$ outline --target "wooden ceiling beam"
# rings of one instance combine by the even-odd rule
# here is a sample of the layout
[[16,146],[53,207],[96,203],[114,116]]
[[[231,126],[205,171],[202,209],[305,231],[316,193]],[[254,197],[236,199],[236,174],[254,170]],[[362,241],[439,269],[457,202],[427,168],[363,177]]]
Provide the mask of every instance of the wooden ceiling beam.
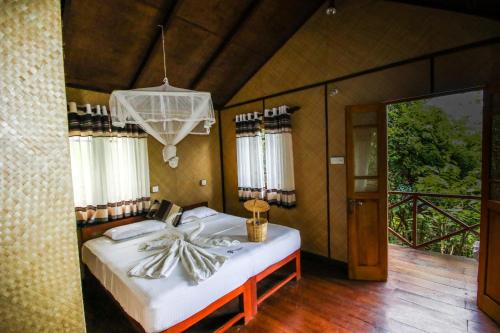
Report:
[[61,0],[61,10],[62,24],[63,42],[67,38],[66,36],[68,32],[67,25],[68,27],[68,22],[70,14],[71,6],[71,0]]
[[236,22],[220,44],[214,51],[209,58],[204,64],[196,75],[191,82],[188,89],[194,89],[197,85],[202,79],[218,57],[222,53],[238,32],[246,21],[250,17],[261,2],[261,0],[254,0],[244,9]]
[[[161,38],[161,30],[158,26],[158,31],[155,38],[154,38],[143,57],[139,66],[136,71],[135,75],[134,75],[132,80],[129,85],[129,89],[134,88],[142,73],[145,67],[151,58],[154,51],[156,45]],[[172,3],[166,13],[163,26],[165,31],[166,32],[179,7],[180,7],[182,0],[172,0]]]

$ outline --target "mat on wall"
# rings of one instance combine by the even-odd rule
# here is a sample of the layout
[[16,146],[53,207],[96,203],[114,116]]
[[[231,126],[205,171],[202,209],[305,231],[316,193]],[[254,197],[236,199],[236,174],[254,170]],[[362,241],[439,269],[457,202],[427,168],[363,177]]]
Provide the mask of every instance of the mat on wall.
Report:
[[0,106],[0,168],[2,172],[0,180],[0,326],[0,332],[85,332],[84,321],[70,165],[62,50],[60,1],[53,0],[25,1],[12,1],[0,0],[0,89],[2,96]]

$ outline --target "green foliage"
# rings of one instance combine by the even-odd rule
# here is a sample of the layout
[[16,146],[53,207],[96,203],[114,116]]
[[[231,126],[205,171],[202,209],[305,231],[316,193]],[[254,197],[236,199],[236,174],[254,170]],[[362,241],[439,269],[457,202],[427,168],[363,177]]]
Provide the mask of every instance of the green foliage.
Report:
[[[481,134],[467,127],[467,118],[457,120],[450,117],[439,108],[425,104],[424,100],[388,105],[388,157],[389,171],[388,178],[390,191],[399,191],[448,194],[465,194],[480,195],[481,147]],[[457,224],[428,206],[419,202],[417,239],[420,244],[459,229]],[[425,198],[469,225],[479,222],[480,202],[475,200]],[[475,234],[467,233],[429,246],[430,250],[452,254],[472,256],[472,245],[477,238]],[[411,238],[412,202],[391,210],[389,225],[410,240]],[[402,200],[402,196],[390,196],[390,203]],[[391,236],[391,242],[397,239]]]

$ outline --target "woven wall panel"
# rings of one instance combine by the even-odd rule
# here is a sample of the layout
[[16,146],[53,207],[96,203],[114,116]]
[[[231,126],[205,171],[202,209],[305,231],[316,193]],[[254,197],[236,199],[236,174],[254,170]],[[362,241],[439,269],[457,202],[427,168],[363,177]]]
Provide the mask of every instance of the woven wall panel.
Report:
[[292,127],[294,158],[294,166],[297,202],[297,207],[293,209],[285,209],[274,207],[271,210],[272,221],[290,226],[300,230],[303,250],[324,256],[328,256],[328,247],[327,200],[326,191],[327,187],[326,176],[326,153],[325,122],[324,87],[318,87],[266,100],[266,108],[284,104],[296,106],[301,106],[300,110],[292,115]]
[[492,37],[497,37],[500,33],[500,22],[458,13],[416,6],[412,6],[389,1],[358,0],[356,1],[342,1],[337,4],[338,12],[333,16],[325,16],[325,7],[320,8],[306,23],[245,85],[228,104],[242,101],[328,79],[424,54],[465,44]]
[[[306,23],[245,85],[228,104],[235,103],[355,72],[423,54],[500,35],[500,23],[478,17],[385,1],[360,0],[356,1],[344,1],[338,4],[338,13],[332,17],[324,14],[324,8],[320,8]],[[378,102],[394,98],[403,98],[430,93],[429,62],[417,64],[338,83],[341,93],[336,97],[329,97],[329,155],[345,156],[345,126],[344,109],[346,105]],[[451,88],[464,88],[492,78],[499,79],[496,48],[491,47],[478,51],[470,51],[460,55],[437,58],[435,63],[436,91],[442,91]],[[347,261],[346,169],[341,165],[329,165],[331,258]],[[228,165],[225,156],[224,169],[235,170],[235,166]],[[230,180],[225,180],[227,190],[233,178],[229,171]],[[230,109],[223,112],[234,112]]]
[[[160,185],[160,192],[156,194],[152,193],[152,198],[167,199],[182,205],[189,205],[197,202],[208,201],[210,207],[220,211],[222,210],[222,196],[218,131],[217,124],[212,127],[210,136],[205,136],[189,135],[177,145],[177,153],[179,157],[179,166],[175,169],[170,168],[162,159],[162,153],[163,145],[150,136],[148,139],[148,151],[149,157],[151,185]],[[207,186],[200,186],[199,181],[206,178],[208,182]]]
[[455,89],[460,89],[464,87],[482,86],[485,83],[495,82],[500,80],[500,44],[469,50],[455,54],[435,58],[435,85],[436,91],[447,91]]
[[[197,202],[208,201],[209,206],[217,210],[222,210],[222,196],[218,128],[218,123],[212,127],[210,136],[203,136],[189,135],[177,145],[177,152],[180,159],[178,169],[172,169],[163,161],[162,154],[163,145],[151,136],[148,137],[148,150],[151,186],[159,184],[160,192],[151,194],[153,199],[166,199],[182,205],[189,205]],[[80,104],[93,104],[108,105],[109,99],[109,94],[80,89],[66,88],[68,101],[74,101]],[[199,186],[200,179],[207,179],[207,186]]]
[[60,2],[55,0],[23,1],[0,1],[0,90],[1,94],[0,111],[0,167],[1,171],[0,188],[0,332],[85,332],[80,279],[75,218],[74,214],[67,131],[60,15]]
[[[272,206],[270,214],[272,223],[286,225],[300,230],[302,239],[302,249],[314,253],[324,256],[328,256],[327,235],[327,218],[326,183],[324,101],[323,88],[316,88],[272,99],[266,101],[266,108],[284,104],[301,106],[301,110],[292,116],[293,144],[297,207],[292,209],[285,209]],[[236,114],[262,110],[262,103],[258,102],[226,110],[222,113],[223,145],[223,150],[225,181],[226,209],[228,213],[243,216],[248,216],[248,212],[244,210],[242,203],[238,201],[237,188],[236,151],[235,128],[233,120]]]
[[[423,61],[418,63],[403,66],[340,82],[328,86],[329,91],[335,87],[340,91],[337,95],[328,97],[329,127],[329,156],[346,156],[345,143],[345,106],[375,103],[391,100],[407,96],[416,96],[427,94],[430,88],[430,82],[428,62]],[[330,179],[330,214],[331,254],[334,259],[347,262],[347,218],[346,169],[345,165],[329,165]]]
[[[110,94],[88,90],[66,87],[66,91],[67,101],[75,102],[79,104],[103,105],[108,106]],[[108,110],[109,112],[109,107]]]
[[[163,160],[162,153],[163,145],[155,139],[151,137],[148,137],[148,152],[150,175],[150,186],[158,185],[161,191],[157,193],[151,193],[153,199],[167,199],[175,202],[177,198],[176,170],[168,167]],[[177,150],[180,154],[180,149]],[[184,161],[178,161],[181,163]]]

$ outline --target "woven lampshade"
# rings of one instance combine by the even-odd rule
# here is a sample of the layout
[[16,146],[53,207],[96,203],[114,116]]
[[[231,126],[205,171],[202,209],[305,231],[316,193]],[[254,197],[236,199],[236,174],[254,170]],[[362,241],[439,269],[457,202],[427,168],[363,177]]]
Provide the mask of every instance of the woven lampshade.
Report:
[[270,205],[265,201],[257,199],[253,199],[246,201],[244,204],[245,209],[246,209],[251,212],[255,213],[259,213],[266,212],[270,210]]

